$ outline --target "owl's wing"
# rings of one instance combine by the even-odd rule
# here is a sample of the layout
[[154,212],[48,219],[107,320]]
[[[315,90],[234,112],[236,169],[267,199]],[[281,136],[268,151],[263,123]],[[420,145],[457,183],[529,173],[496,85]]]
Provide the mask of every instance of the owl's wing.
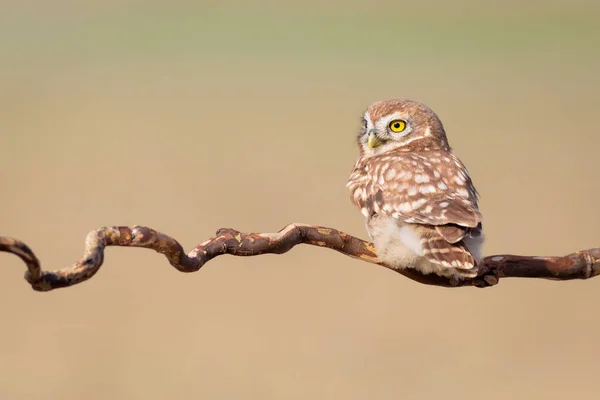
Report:
[[425,155],[409,153],[398,156],[387,156],[373,157],[357,164],[347,185],[352,193],[352,200],[361,210],[364,215],[368,217],[375,215],[389,215],[403,222],[424,225],[432,225],[444,239],[451,243],[459,242],[470,230],[474,234],[480,231],[482,218],[478,208],[478,194],[465,167],[460,160],[450,153],[437,153]]

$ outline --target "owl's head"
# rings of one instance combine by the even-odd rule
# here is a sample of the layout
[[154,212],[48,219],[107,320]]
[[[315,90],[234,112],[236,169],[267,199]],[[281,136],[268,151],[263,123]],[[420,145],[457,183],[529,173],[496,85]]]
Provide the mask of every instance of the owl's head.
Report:
[[370,156],[396,149],[408,151],[419,151],[450,150],[443,126],[437,115],[426,105],[414,100],[406,99],[393,99],[372,103],[363,116],[363,125],[358,137],[358,143],[361,153],[365,156]]

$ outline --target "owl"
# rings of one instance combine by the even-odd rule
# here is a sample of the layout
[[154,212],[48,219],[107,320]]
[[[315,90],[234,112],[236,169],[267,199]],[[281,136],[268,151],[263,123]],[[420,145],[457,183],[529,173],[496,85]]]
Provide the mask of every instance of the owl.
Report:
[[479,195],[464,164],[452,152],[442,123],[436,114],[426,105],[410,99],[394,99],[375,103],[369,106],[362,119],[363,124],[357,139],[360,155],[351,173],[347,186],[351,193],[351,200],[360,209],[366,220],[366,227],[379,259],[387,265],[395,269],[414,268],[424,274],[435,274],[446,277],[455,282],[476,276],[478,264],[483,260],[481,248],[484,240],[482,229],[482,216],[478,208]]

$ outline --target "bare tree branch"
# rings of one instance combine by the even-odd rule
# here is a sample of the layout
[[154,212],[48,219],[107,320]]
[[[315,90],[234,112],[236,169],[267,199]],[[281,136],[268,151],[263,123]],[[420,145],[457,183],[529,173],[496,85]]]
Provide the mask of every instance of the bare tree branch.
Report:
[[[52,271],[43,271],[36,256],[24,242],[8,237],[0,237],[0,251],[8,252],[19,256],[27,266],[25,278],[36,291],[48,291],[78,284],[92,278],[103,263],[105,246],[122,246],[148,248],[165,255],[172,266],[182,272],[193,272],[198,270],[207,262],[220,255],[253,256],[264,254],[284,254],[300,243],[333,249],[348,256],[391,269],[378,260],[372,244],[368,242],[331,228],[301,224],[291,224],[276,233],[243,233],[230,229],[220,229],[214,237],[198,245],[186,255],[182,247],[175,239],[149,228],[140,226],[128,227],[103,227],[90,232],[86,238],[83,258],[72,266]],[[411,279],[424,284],[448,287],[463,286],[485,287],[495,285],[500,278],[510,277],[551,279],[556,280],[587,279],[600,274],[600,248],[578,251],[562,257],[548,257],[505,255],[487,256],[481,266],[477,277],[456,283],[435,275],[425,275],[412,268],[394,270]]]

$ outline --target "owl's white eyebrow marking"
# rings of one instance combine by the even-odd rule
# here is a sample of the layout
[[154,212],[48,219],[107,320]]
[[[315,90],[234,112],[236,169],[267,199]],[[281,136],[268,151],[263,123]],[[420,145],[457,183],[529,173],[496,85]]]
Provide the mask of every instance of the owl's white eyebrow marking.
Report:
[[402,113],[400,112],[395,112],[393,113],[383,117],[377,121],[376,126],[377,124],[377,128],[382,130],[387,128],[387,124],[391,121],[395,119],[405,119]]
[[367,127],[366,125],[367,130],[370,129],[372,129],[374,126],[369,113],[367,110],[363,116],[363,117],[366,122]]

